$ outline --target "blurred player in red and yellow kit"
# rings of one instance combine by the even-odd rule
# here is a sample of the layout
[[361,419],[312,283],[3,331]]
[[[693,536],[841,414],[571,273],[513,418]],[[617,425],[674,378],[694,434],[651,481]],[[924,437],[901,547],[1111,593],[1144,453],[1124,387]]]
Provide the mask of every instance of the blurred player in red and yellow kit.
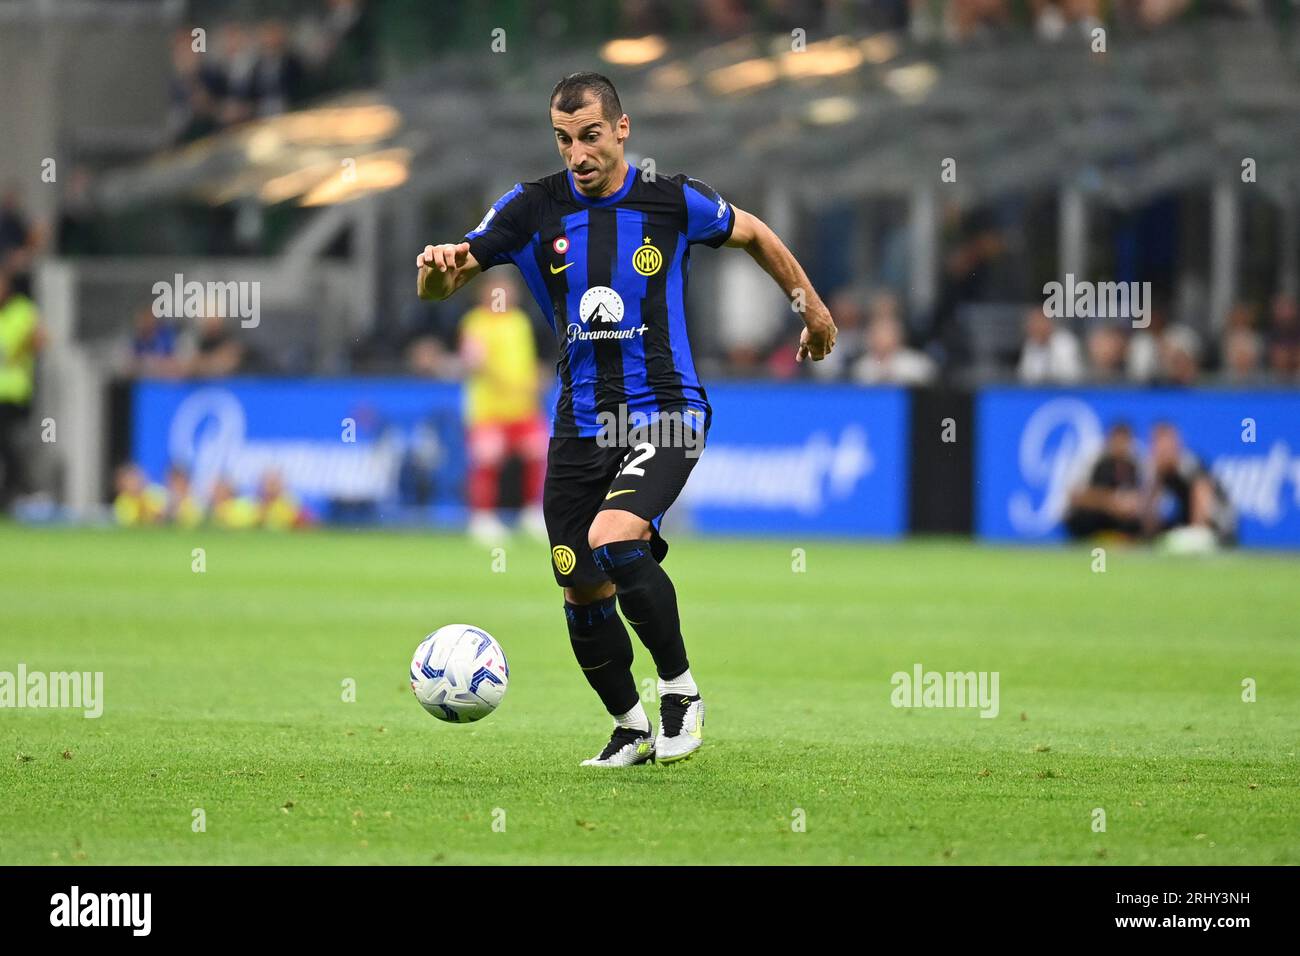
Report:
[[275,530],[286,530],[305,526],[308,522],[308,515],[297,498],[286,486],[282,476],[277,470],[270,470],[263,475],[259,489],[258,504],[262,526]]
[[540,409],[538,356],[532,325],[526,313],[515,305],[516,288],[509,280],[485,283],[477,306],[463,317],[460,332],[460,357],[467,374],[465,412],[470,463],[469,488],[470,517],[469,534],[483,544],[503,540],[509,532],[496,514],[502,468],[511,457],[518,457],[523,465],[522,487],[524,508],[520,524],[531,533],[546,536],[540,508],[548,434]]
[[193,492],[188,471],[177,465],[172,465],[168,471],[166,481],[166,505],[164,517],[168,522],[186,528],[193,528],[201,525],[206,516],[202,503]]
[[213,523],[219,528],[240,530],[257,527],[260,522],[260,511],[256,502],[252,499],[239,493],[231,479],[221,477],[215,483],[212,490],[210,512]]
[[156,524],[163,519],[166,507],[166,490],[159,485],[150,483],[143,469],[131,462],[118,467],[115,474],[116,495],[113,505],[115,519],[122,526],[136,526]]

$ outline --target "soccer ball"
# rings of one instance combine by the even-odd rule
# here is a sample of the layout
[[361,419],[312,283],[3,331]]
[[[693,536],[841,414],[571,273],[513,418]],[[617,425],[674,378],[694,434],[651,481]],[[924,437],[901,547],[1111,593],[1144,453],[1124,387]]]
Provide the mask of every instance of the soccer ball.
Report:
[[411,687],[421,706],[436,718],[451,722],[473,722],[487,716],[499,706],[506,692],[509,670],[503,650],[495,639],[483,629],[463,624],[442,626],[423,640],[415,651],[410,667]]

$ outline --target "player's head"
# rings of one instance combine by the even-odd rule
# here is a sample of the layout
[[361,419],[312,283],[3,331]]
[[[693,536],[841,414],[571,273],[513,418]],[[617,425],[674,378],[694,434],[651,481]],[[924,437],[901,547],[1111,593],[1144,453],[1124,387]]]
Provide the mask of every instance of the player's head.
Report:
[[1153,425],[1151,439],[1151,452],[1154,466],[1159,471],[1165,471],[1176,467],[1181,456],[1182,448],[1181,436],[1177,427],[1168,421],[1160,421]]
[[181,494],[185,494],[189,492],[190,480],[189,475],[185,468],[178,464],[173,464],[169,466],[166,480],[169,488],[175,492]]
[[277,469],[268,469],[262,476],[259,489],[259,495],[262,501],[275,501],[286,491],[282,475]]
[[1131,455],[1133,442],[1133,434],[1131,426],[1128,422],[1120,420],[1112,424],[1107,435],[1106,443],[1109,452],[1113,455],[1127,457]]
[[234,498],[236,493],[233,484],[228,478],[223,476],[217,479],[213,486],[211,494],[211,499],[213,504],[224,503]]
[[146,481],[143,471],[133,463],[128,462],[119,465],[115,472],[115,487],[118,494],[133,495],[141,493],[145,487]]
[[1049,342],[1055,329],[1052,318],[1048,315],[1044,307],[1036,305],[1026,311],[1024,317],[1026,337],[1028,341],[1039,345],[1043,345]]
[[622,185],[625,165],[624,144],[630,132],[630,122],[623,110],[616,90],[608,77],[592,72],[578,72],[566,76],[553,89],[550,100],[550,115],[558,149],[572,175],[577,189],[584,194],[597,198],[614,193]]

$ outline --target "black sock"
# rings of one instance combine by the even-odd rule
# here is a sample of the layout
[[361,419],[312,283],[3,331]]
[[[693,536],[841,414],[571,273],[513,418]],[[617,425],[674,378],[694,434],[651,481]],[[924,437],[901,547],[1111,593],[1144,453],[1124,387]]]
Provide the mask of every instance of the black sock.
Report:
[[615,717],[625,714],[637,705],[639,697],[631,670],[633,651],[629,635],[617,611],[615,596],[591,604],[576,605],[565,602],[565,612],[573,651],[589,683],[599,696],[607,711]]
[[670,579],[652,555],[649,541],[629,540],[609,543],[593,550],[594,562],[615,582],[619,603],[625,616],[653,657],[659,676],[667,680],[677,676],[689,668],[681,632],[675,589]]

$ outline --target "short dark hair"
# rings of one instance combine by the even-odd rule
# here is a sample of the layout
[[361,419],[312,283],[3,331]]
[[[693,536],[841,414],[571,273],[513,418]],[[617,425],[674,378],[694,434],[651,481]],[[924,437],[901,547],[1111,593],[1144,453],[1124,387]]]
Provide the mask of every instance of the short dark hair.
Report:
[[560,80],[553,89],[549,102],[551,107],[561,112],[573,113],[585,105],[589,95],[596,97],[600,102],[603,116],[613,127],[624,113],[615,87],[606,76],[593,72],[583,71],[573,73]]

